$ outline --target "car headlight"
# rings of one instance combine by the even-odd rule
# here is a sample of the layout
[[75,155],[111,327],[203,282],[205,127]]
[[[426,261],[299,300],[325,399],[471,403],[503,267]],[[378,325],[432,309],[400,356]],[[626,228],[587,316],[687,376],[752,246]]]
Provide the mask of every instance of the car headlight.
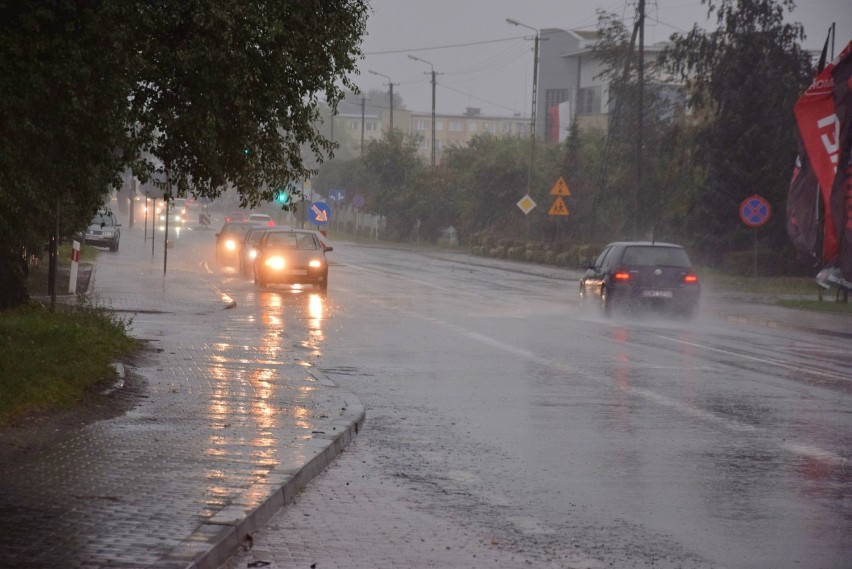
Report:
[[116,234],[112,231],[104,231],[103,234],[104,237],[112,237]]
[[314,259],[309,262],[309,267],[314,268],[320,268],[324,265],[323,264],[321,260]]
[[227,250],[232,251],[236,249],[236,241],[232,239],[227,239],[229,240],[226,240],[224,245]]
[[282,270],[286,264],[284,258],[279,256],[269,258],[264,261],[264,265],[274,270]]
[[253,249],[251,249],[248,254],[248,257],[253,260],[256,259],[257,255],[257,250]]

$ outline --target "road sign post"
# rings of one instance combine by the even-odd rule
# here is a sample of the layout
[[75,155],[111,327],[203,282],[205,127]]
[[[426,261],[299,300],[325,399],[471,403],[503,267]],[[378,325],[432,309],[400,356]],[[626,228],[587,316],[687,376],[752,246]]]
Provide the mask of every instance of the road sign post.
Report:
[[78,275],[78,270],[80,255],[80,242],[75,240],[72,241],[71,261],[71,265],[69,281],[69,294],[76,294],[76,290]]
[[771,215],[771,206],[767,200],[761,196],[755,194],[742,201],[739,208],[739,214],[741,219],[745,225],[754,229],[753,272],[753,276],[757,277],[757,229],[767,223]]

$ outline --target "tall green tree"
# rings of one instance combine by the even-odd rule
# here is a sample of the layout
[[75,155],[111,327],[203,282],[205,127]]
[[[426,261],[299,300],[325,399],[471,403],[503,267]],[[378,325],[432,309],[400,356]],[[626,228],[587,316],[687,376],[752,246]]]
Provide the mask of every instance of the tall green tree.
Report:
[[228,184],[237,187],[243,204],[252,205],[271,200],[276,189],[288,181],[302,179],[310,174],[302,153],[305,146],[316,156],[327,156],[335,146],[320,131],[319,121],[324,103],[335,110],[346,89],[357,90],[349,76],[357,71],[360,40],[366,28],[367,0],[280,0],[272,2],[222,2],[218,0],[174,1],[138,4],[139,16],[133,29],[134,45],[142,49],[143,61],[131,99],[133,134],[142,140],[143,149],[155,158],[144,165],[160,171],[179,195],[191,191],[212,197]]
[[516,204],[524,195],[529,171],[529,140],[480,134],[474,137],[468,146],[448,148],[444,156],[444,166],[451,171],[455,184],[455,199],[459,214],[458,228],[460,240],[467,241],[472,234],[485,230],[491,230],[507,237],[518,238],[525,236],[528,222]]
[[129,0],[18,2],[0,0],[0,274],[0,308],[24,301],[25,256],[38,253],[59,219],[61,234],[80,228],[118,182],[118,174],[129,165],[142,180],[154,176],[172,195],[195,194],[215,198],[224,188],[236,187],[243,205],[272,199],[274,191],[284,183],[306,177],[313,163],[302,155],[305,148],[323,159],[335,146],[319,129],[320,110],[326,102],[334,111],[356,68],[367,17],[368,0],[278,0],[259,3],[212,0],[144,2]]
[[619,15],[599,12],[600,40],[592,47],[602,64],[603,70],[599,76],[608,85],[610,114],[603,164],[598,178],[595,204],[595,218],[613,231],[613,237],[659,238],[669,187],[664,184],[670,176],[671,161],[667,153],[673,148],[665,142],[682,117],[685,101],[680,87],[665,76],[654,58],[643,55],[641,61],[637,24],[629,31]]
[[28,257],[41,255],[49,237],[59,225],[59,234],[69,234],[88,221],[133,150],[127,138],[127,98],[133,86],[129,70],[135,66],[137,54],[124,48],[122,29],[114,23],[131,19],[129,2],[87,3],[57,2],[0,2],[0,275],[0,309],[23,302],[27,297],[24,282]]
[[782,252],[787,246],[784,218],[786,194],[796,150],[793,104],[813,74],[809,57],[799,44],[804,35],[801,25],[785,23],[783,14],[794,9],[793,0],[703,0],[719,26],[711,32],[696,27],[687,34],[675,34],[664,61],[668,69],[688,83],[696,122],[695,132],[696,148],[693,158],[702,162],[706,169],[706,185],[698,195],[688,216],[688,223],[698,239],[697,245],[712,262],[720,263],[725,251],[748,249],[751,236],[738,217],[738,206],[748,195],[759,194],[769,199],[775,214],[761,232],[765,246]]
[[388,236],[393,239],[408,240],[414,236],[418,218],[414,206],[418,200],[416,178],[424,167],[417,153],[419,137],[405,134],[398,130],[385,132],[383,138],[369,142],[361,159],[366,184],[365,194],[368,211],[385,216]]

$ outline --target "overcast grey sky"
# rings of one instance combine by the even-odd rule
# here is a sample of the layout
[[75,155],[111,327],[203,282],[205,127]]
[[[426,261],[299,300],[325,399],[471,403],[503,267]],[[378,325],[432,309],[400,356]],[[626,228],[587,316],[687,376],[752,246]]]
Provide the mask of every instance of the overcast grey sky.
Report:
[[[438,112],[461,113],[469,106],[482,108],[483,113],[499,115],[530,115],[533,57],[532,31],[507,24],[506,19],[511,18],[534,28],[593,29],[597,21],[595,10],[599,8],[624,16],[628,28],[632,27],[636,0],[370,0],[372,8],[362,49],[366,55],[360,66],[361,74],[354,79],[361,89],[387,89],[387,79],[368,73],[372,70],[389,76],[409,109],[423,111],[431,110],[430,65],[407,58],[409,53],[431,62],[437,73],[436,105]],[[837,23],[837,53],[852,39],[852,0],[798,0],[796,9],[788,20],[803,23],[807,37],[803,45],[810,49],[821,49],[831,22]],[[672,33],[689,31],[696,22],[704,28],[712,27],[715,21],[708,21],[706,7],[698,0],[646,0],[647,9],[646,44],[667,40]]]

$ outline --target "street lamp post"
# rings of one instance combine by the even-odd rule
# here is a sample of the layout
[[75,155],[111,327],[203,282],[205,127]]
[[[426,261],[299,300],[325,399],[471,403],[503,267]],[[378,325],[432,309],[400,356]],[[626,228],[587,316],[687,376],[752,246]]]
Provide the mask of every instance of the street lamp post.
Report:
[[369,70],[369,73],[382,77],[388,80],[390,103],[390,130],[393,131],[394,127],[393,120],[394,98],[394,84],[389,76],[379,73],[373,70]]
[[436,138],[435,140],[436,124],[435,97],[436,91],[436,73],[433,64],[430,62],[409,54],[408,57],[413,60],[422,62],[428,64],[431,70],[432,102],[431,150],[431,164],[433,168],[436,163]]
[[526,28],[535,32],[534,41],[534,64],[533,73],[532,98],[530,128],[530,162],[528,175],[527,194],[531,190],[532,177],[535,161],[535,145],[536,147],[535,135],[537,104],[537,81],[539,57],[539,47],[540,37],[539,30],[507,17],[506,22],[513,25]]

